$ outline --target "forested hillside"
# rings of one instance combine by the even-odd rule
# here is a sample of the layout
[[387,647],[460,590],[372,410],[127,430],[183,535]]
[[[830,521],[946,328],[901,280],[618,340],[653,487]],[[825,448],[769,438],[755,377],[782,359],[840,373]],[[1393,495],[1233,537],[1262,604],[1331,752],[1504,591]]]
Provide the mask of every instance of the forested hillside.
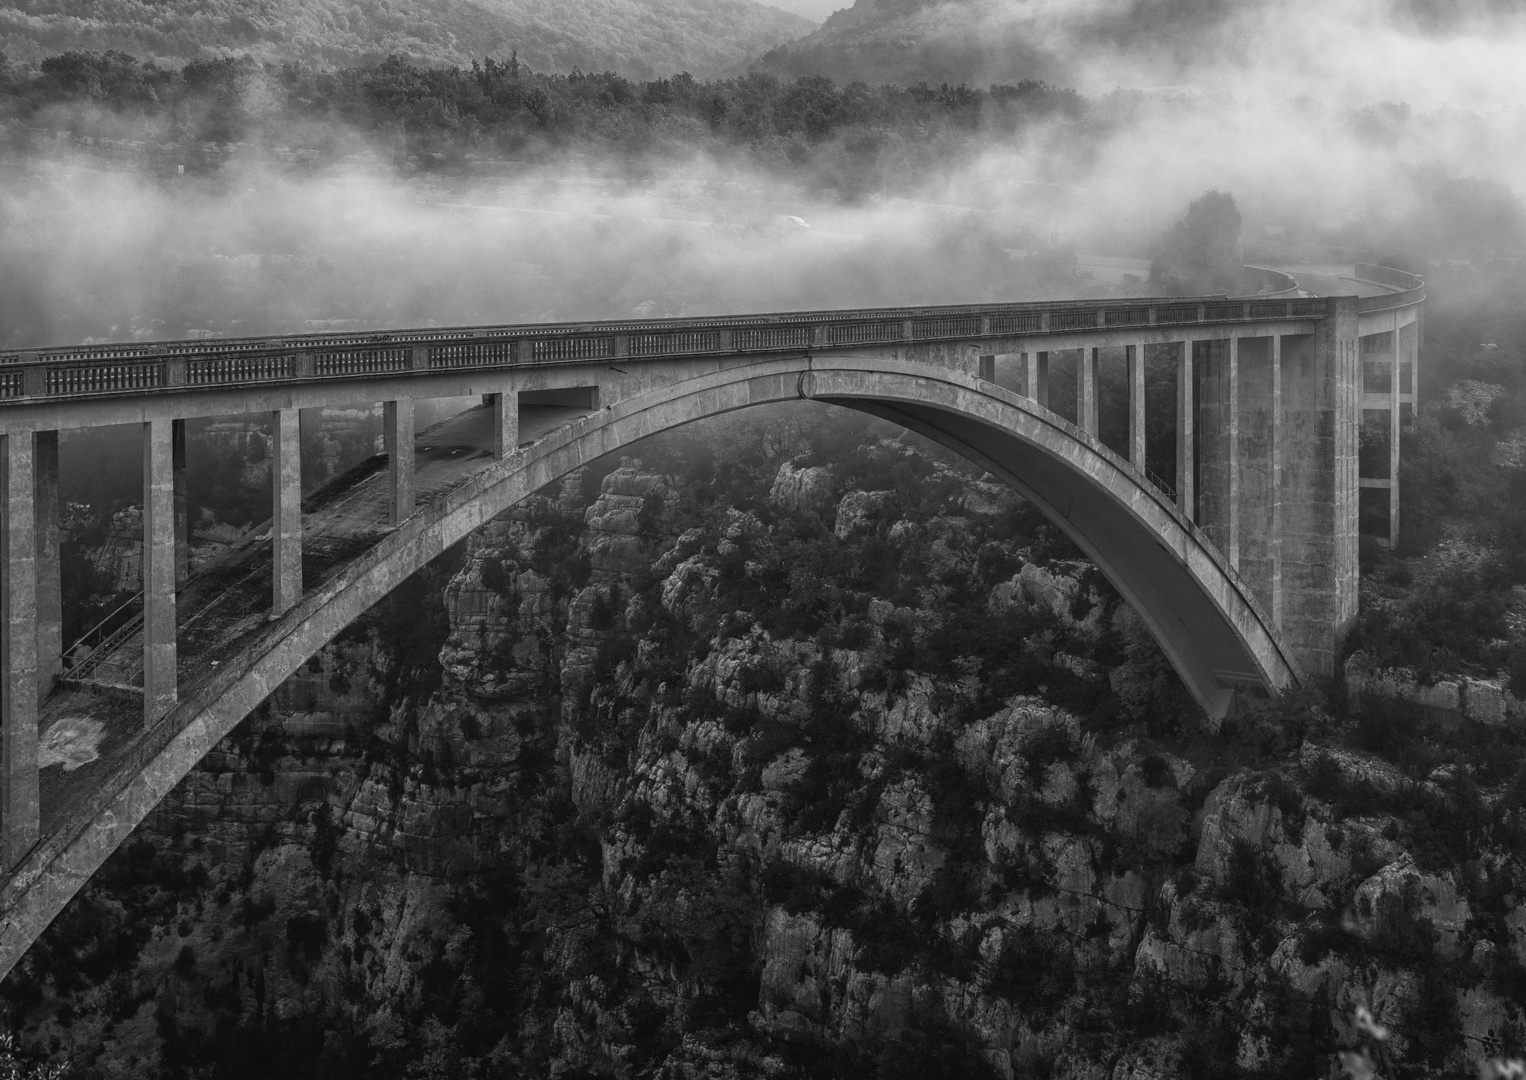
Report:
[[[803,40],[778,46],[760,59],[754,69],[787,76],[813,75],[915,84],[1010,82],[1033,78],[1086,90],[1190,84],[1213,91],[1238,92],[1251,81],[1286,87],[1306,81],[1306,89],[1317,96],[1339,91],[1325,65],[1341,63],[1340,41],[1361,41],[1367,64],[1344,71],[1369,96],[1375,84],[1371,68],[1388,49],[1396,57],[1421,42],[1469,32],[1502,40],[1519,29],[1520,5],[1482,0],[1424,3],[1419,0],[1375,0],[1363,5],[1321,5],[1310,0],[1286,0],[1277,4],[1239,4],[1213,0],[1133,0],[1127,3],[1056,3],[1045,0],[855,0]],[[1385,91],[1402,100],[1403,79],[1388,82]]]
[[396,54],[427,63],[463,63],[471,57],[516,50],[527,63],[539,69],[610,69],[642,78],[685,70],[700,74],[715,74],[812,29],[807,19],[749,0],[380,0],[376,4],[349,0],[89,0],[20,0],[0,6],[0,50],[14,58],[29,59],[69,49],[120,50],[145,57],[182,59],[246,52],[260,59],[349,63]]

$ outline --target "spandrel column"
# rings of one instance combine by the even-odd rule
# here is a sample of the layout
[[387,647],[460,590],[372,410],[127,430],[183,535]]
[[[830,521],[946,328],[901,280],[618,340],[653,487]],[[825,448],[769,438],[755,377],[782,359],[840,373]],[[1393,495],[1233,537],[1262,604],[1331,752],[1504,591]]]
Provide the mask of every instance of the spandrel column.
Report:
[[0,434],[0,554],[0,788],[0,856],[7,871],[16,866],[38,840],[39,831],[37,627],[34,437],[31,432]]
[[1097,378],[1098,350],[1094,348],[1082,348],[1080,352],[1077,369],[1077,426],[1086,433],[1095,437],[1098,433],[1098,405]]
[[273,509],[271,535],[272,543],[272,616],[281,616],[300,600],[303,590],[302,551],[300,431],[300,411],[293,408],[276,410],[272,414],[273,453],[272,464]]
[[1195,469],[1194,442],[1194,413],[1195,405],[1193,351],[1193,341],[1187,340],[1182,343],[1177,379],[1176,452],[1176,482],[1178,506],[1189,519],[1195,519],[1194,474]]
[[173,708],[177,698],[176,619],[176,548],[173,434],[170,420],[156,420],[143,423],[144,546],[143,551],[144,614],[143,635],[144,673],[144,724],[153,724]]
[[187,460],[186,421],[182,419],[172,420],[172,447],[174,482],[175,548],[175,579],[177,589],[185,585],[189,577],[189,550],[190,546],[189,501],[187,482]]
[[494,432],[493,436],[494,454],[501,459],[514,452],[518,446],[518,422],[517,391],[508,391],[486,395],[487,403],[492,413]]
[[1397,547],[1399,534],[1400,496],[1399,482],[1401,422],[1401,328],[1397,311],[1393,321],[1393,347],[1390,378],[1389,513],[1388,543],[1391,550]]
[[1224,386],[1227,402],[1225,449],[1227,456],[1225,465],[1227,496],[1225,531],[1227,556],[1232,568],[1238,570],[1240,562],[1240,507],[1241,489],[1240,466],[1239,351],[1239,337],[1231,336],[1228,342],[1227,368]]
[[1272,400],[1270,420],[1272,490],[1271,560],[1271,616],[1274,626],[1281,631],[1283,615],[1283,594],[1282,567],[1284,520],[1282,493],[1283,433],[1284,428],[1282,363],[1283,349],[1283,335],[1277,334],[1271,337],[1271,358]]
[[414,509],[414,412],[412,400],[405,398],[383,403],[384,446],[388,457],[389,485],[389,520],[394,527],[411,515]]
[[1127,346],[1129,394],[1129,460],[1136,470],[1144,471],[1146,467],[1145,444],[1145,345],[1141,343]]
[[37,552],[37,658],[39,699],[45,698],[52,689],[55,679],[62,674],[62,638],[61,547],[59,481],[59,436],[57,431],[38,431],[35,437],[35,509]]

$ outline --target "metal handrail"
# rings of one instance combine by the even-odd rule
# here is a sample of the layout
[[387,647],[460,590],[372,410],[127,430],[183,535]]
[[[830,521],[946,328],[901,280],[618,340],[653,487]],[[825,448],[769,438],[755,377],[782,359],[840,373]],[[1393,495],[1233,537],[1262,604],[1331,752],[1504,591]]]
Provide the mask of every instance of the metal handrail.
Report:
[[1174,501],[1177,497],[1177,492],[1174,486],[1166,482],[1146,466],[1141,466],[1142,471],[1146,477],[1157,489],[1166,494]]
[[70,659],[82,647],[91,649],[90,655],[71,665],[71,671],[100,653],[103,645],[120,643],[116,640],[125,630],[142,624],[142,611],[123,625],[111,631],[104,630],[120,614],[136,605],[141,609],[144,593],[139,590],[114,609],[78,638],[63,654],[66,663],[70,663]]
[[89,654],[72,664],[67,674],[68,679],[83,679],[104,666],[112,666],[107,662],[117,649],[134,635],[141,631],[144,623],[144,614],[139,612],[125,624],[92,648]]

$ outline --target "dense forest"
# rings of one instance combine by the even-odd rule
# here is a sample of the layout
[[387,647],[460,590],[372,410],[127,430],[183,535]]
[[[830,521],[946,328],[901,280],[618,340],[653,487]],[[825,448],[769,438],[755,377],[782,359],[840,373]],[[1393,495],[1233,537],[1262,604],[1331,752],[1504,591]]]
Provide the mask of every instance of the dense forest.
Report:
[[[531,175],[538,169],[640,183],[657,166],[706,164],[728,181],[784,181],[811,194],[854,203],[878,196],[951,199],[1065,219],[1087,183],[1108,184],[1108,148],[1142,130],[1211,130],[1241,121],[1233,99],[1164,99],[1125,90],[1092,97],[1036,79],[987,86],[842,83],[817,75],[788,79],[762,72],[705,80],[685,72],[641,81],[610,71],[539,72],[510,49],[504,60],[488,56],[464,66],[421,66],[399,57],[347,66],[262,62],[246,54],[167,66],[119,52],[67,52],[31,62],[0,60],[0,147],[23,159],[47,153],[61,134],[95,143],[98,152],[150,168],[202,172],[241,159],[312,171],[357,152],[377,156],[403,173]],[[1395,213],[1346,215],[1335,225],[1288,203],[1289,194],[1266,191],[1252,215],[1281,222],[1276,241],[1262,235],[1244,254],[1276,259],[1310,243],[1336,244],[1344,255],[1403,251],[1419,259],[1441,254],[1488,255],[1517,251],[1526,238],[1526,214],[1510,188],[1493,177],[1460,175],[1458,166],[1431,162],[1395,169],[1385,180],[1395,186]],[[1330,135],[1383,153],[1402,140],[1423,139],[1439,125],[1474,140],[1490,137],[1489,119],[1465,114],[1422,115],[1392,104],[1346,108],[1301,101]],[[990,158],[999,148],[1022,153],[1008,161]]]
[[840,85],[819,76],[787,81],[761,74],[705,82],[687,74],[636,82],[614,72],[539,74],[512,54],[504,62],[489,57],[465,67],[420,67],[393,56],[380,63],[339,68],[261,64],[248,57],[193,61],[176,70],[116,52],[74,52],[46,58],[34,67],[11,65],[0,83],[0,112],[14,150],[27,150],[41,128],[93,137],[151,142],[247,144],[251,154],[277,144],[315,149],[318,162],[359,149],[379,146],[394,160],[423,168],[458,169],[480,158],[526,164],[583,155],[582,168],[619,175],[652,163],[706,154],[774,172],[792,174],[848,196],[887,189],[906,190],[979,152],[994,134],[1011,137],[1052,118],[1088,132],[1126,121],[1131,104],[1122,100],[1088,104],[1074,92],[1034,81],[986,88]]

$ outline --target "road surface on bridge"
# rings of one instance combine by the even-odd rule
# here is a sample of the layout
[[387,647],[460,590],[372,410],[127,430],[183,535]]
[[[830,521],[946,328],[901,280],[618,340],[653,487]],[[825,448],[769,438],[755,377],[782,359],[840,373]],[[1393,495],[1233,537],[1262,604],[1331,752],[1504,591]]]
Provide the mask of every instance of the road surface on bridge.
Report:
[[[134,634],[90,660],[96,666],[83,686],[65,686],[47,700],[38,719],[43,756],[40,774],[42,831],[45,836],[60,826],[66,814],[106,781],[151,733],[144,726],[141,693],[143,663],[141,634]],[[269,619],[271,558],[268,525],[264,532],[256,528],[196,570],[177,597],[177,634],[183,698],[223,662],[239,653],[251,635]],[[303,499],[304,584],[309,592],[330,579],[389,533],[389,488],[385,457],[378,454]],[[489,410],[478,406],[423,430],[415,436],[415,491],[421,508],[440,498],[492,463],[493,427]],[[527,405],[521,408],[521,443],[531,442],[587,413],[587,409]]]

